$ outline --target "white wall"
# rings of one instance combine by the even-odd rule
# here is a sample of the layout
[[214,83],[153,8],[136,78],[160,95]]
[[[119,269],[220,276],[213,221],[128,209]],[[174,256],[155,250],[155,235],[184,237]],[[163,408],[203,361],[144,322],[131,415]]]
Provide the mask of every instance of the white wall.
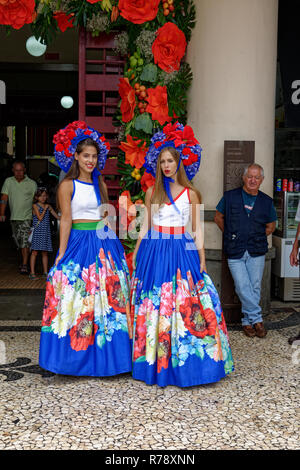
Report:
[[[188,115],[188,122],[193,128],[203,148],[203,155],[199,173],[193,181],[201,192],[206,209],[214,209],[223,193],[223,158],[224,140],[255,140],[255,160],[265,168],[265,179],[261,189],[272,197],[273,191],[274,134],[277,45],[277,24],[278,0],[196,0],[197,21],[188,49],[187,60],[192,67],[194,78],[189,96]],[[205,223],[205,247],[210,248],[221,248],[221,233],[213,223]]]

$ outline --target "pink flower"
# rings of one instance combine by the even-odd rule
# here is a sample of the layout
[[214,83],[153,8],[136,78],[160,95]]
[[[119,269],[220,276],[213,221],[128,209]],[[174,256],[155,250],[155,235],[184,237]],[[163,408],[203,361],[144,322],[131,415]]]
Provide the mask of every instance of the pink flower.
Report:
[[95,295],[95,293],[99,285],[97,272],[96,271],[96,263],[94,263],[87,268],[83,268],[82,273],[82,278],[85,283],[85,288],[88,293],[92,295]]
[[167,283],[163,283],[161,290],[161,294],[160,313],[163,315],[169,317],[172,315],[173,305],[173,283],[171,282],[165,282]]
[[56,270],[52,278],[52,280],[54,291],[57,296],[60,296],[65,289],[68,285],[69,284],[68,277],[60,270]]

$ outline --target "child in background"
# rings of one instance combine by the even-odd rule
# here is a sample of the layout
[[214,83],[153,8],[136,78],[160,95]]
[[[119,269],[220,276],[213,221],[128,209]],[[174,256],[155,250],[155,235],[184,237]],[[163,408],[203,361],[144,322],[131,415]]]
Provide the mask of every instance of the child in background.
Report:
[[48,267],[48,252],[53,252],[52,246],[50,226],[50,219],[49,214],[50,212],[58,220],[59,216],[47,202],[48,194],[46,188],[38,188],[34,196],[33,211],[33,225],[34,229],[33,233],[31,246],[30,269],[31,271],[29,277],[32,280],[37,280],[38,278],[35,273],[35,265],[38,252],[41,250],[42,254],[43,276],[47,277]]

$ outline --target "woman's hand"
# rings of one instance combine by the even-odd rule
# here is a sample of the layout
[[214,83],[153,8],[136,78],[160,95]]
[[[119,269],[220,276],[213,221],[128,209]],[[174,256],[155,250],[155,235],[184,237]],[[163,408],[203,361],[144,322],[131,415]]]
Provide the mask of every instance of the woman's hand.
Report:
[[203,271],[207,272],[206,264],[205,259],[204,261],[200,261],[200,272],[202,273]]
[[55,266],[57,266],[59,262],[60,262],[63,257],[65,253],[59,253],[59,254],[56,259],[55,262]]
[[134,250],[133,254],[132,263],[133,270],[136,270],[136,262],[137,250]]

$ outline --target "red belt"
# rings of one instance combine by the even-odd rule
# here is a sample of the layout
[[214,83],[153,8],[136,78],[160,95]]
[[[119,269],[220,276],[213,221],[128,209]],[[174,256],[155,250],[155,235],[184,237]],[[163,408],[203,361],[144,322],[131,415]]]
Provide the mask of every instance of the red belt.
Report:
[[174,235],[181,234],[185,233],[185,228],[184,226],[180,227],[174,227],[160,226],[154,225],[153,229],[159,232]]

